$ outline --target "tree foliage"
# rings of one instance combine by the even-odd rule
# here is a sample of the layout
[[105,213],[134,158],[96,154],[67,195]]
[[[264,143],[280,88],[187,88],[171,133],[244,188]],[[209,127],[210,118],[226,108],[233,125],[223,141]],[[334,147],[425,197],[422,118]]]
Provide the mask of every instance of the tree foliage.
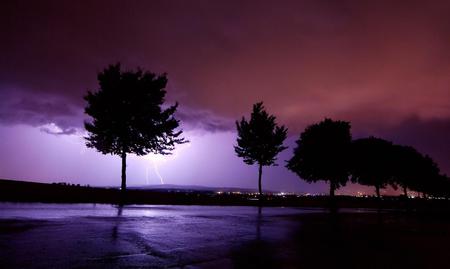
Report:
[[86,145],[104,154],[118,155],[122,157],[122,188],[125,189],[125,164],[126,155],[132,153],[139,156],[151,153],[158,154],[170,154],[177,144],[187,142],[181,137],[182,131],[178,130],[179,122],[174,116],[178,103],[163,109],[163,105],[165,101],[167,78],[165,74],[158,76],[152,73],[140,70],[134,71],[122,71],[120,64],[109,66],[98,74],[99,90],[94,92],[89,91],[84,98],[87,102],[85,113],[92,117],[92,122],[85,122],[85,127],[88,132]]
[[261,172],[262,166],[266,166],[275,165],[276,157],[280,152],[286,149],[283,143],[287,135],[287,128],[277,125],[275,116],[270,115],[266,112],[262,102],[253,105],[253,109],[249,122],[243,117],[240,121],[236,121],[237,133],[238,133],[237,142],[237,146],[234,147],[237,156],[242,158],[247,165],[259,164],[259,192],[262,193],[261,186]]
[[396,161],[395,165],[395,169],[393,173],[395,182],[398,185],[406,189],[407,188],[414,191],[426,193],[431,193],[434,187],[440,178],[440,170],[437,164],[427,155],[422,154],[412,147],[410,146],[395,145],[393,154]]
[[380,189],[384,188],[389,184],[393,183],[393,176],[395,161],[393,151],[393,145],[391,142],[378,138],[370,137],[355,140],[352,142],[351,159],[351,174],[352,182],[358,183],[362,185],[373,186],[375,187],[377,196],[380,197]]
[[343,121],[335,121],[328,118],[318,123],[308,126],[300,136],[296,142],[297,146],[294,150],[294,155],[287,163],[286,167],[290,170],[295,173],[301,178],[308,182],[314,182],[322,180],[330,183],[330,195],[334,196],[335,189],[345,185],[349,178],[350,170],[350,165],[349,154],[351,142],[350,123]]

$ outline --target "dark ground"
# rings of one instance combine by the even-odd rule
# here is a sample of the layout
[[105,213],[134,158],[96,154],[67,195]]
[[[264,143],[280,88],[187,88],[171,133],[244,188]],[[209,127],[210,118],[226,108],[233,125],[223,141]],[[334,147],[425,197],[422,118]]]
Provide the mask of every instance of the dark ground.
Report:
[[216,269],[223,268],[449,268],[450,216],[442,215],[393,211],[342,210],[337,214],[330,214],[320,210],[272,207],[268,208],[216,206],[126,206],[122,208],[106,205],[88,205],[24,204],[0,203],[0,263],[2,268],[212,268]]
[[[284,196],[266,195],[260,201],[256,195],[228,193],[223,195],[212,191],[165,189],[148,190],[144,189],[128,189],[124,196],[119,189],[56,184],[50,184],[0,179],[0,201],[7,202],[34,202],[57,203],[87,203],[122,204],[199,205],[264,206],[282,206],[327,208],[331,205],[328,196],[306,196],[288,195]],[[334,205],[340,208],[370,208],[397,209],[414,211],[437,212],[450,214],[450,201],[442,199],[407,199],[402,196],[383,197],[382,201],[372,197],[337,196],[334,201]]]

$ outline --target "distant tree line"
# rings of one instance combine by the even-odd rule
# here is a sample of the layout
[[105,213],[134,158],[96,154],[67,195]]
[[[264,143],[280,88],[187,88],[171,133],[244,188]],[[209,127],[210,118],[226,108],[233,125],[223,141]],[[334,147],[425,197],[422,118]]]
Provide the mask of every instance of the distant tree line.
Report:
[[[381,197],[380,190],[389,186],[395,189],[401,188],[406,197],[408,190],[420,193],[424,196],[445,197],[450,197],[450,179],[445,175],[440,173],[440,169],[430,156],[422,154],[411,146],[397,145],[381,138],[371,137],[352,140],[350,123],[345,121],[337,121],[327,118],[320,122],[310,125],[301,133],[294,149],[292,158],[287,161],[286,167],[308,183],[326,181],[330,187],[330,196],[334,196],[336,190],[350,182],[374,187],[377,198]],[[283,143],[287,135],[287,130],[284,126],[278,127],[275,121],[275,116],[269,114],[265,111],[262,103],[258,103],[253,106],[253,110],[249,122],[244,118],[236,123],[238,133],[237,144],[235,150],[238,156],[244,158],[244,162],[250,165],[257,163],[259,167],[259,193],[262,194],[261,181],[262,166],[275,165],[276,155],[286,148]]]

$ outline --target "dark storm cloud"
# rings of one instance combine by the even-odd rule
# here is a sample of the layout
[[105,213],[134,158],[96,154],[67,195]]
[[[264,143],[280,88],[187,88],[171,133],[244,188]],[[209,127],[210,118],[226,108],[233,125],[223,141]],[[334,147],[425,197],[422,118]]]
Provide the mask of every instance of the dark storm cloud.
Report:
[[[42,131],[55,134],[74,134],[76,130],[81,128],[83,123],[83,116],[79,108],[72,104],[71,100],[67,100],[60,96],[41,93],[26,92],[16,89],[0,92],[0,124],[8,125],[21,124],[27,124],[32,126],[41,127]],[[51,125],[55,128],[52,129],[44,125]]]
[[[53,123],[70,133],[73,128],[81,128],[83,120],[83,96],[88,89],[96,90],[96,74],[109,64],[121,61],[126,68],[142,67],[158,73],[167,72],[169,76],[168,102],[180,102],[179,118],[188,126],[209,131],[220,131],[232,129],[234,120],[249,114],[252,103],[263,100],[268,110],[276,115],[280,123],[287,125],[294,136],[310,123],[328,117],[352,121],[356,134],[383,134],[401,141],[410,142],[428,152],[438,147],[424,137],[432,137],[442,131],[436,122],[446,122],[450,117],[450,11],[450,1],[322,1],[136,1],[129,3],[121,1],[96,1],[71,3],[62,1],[9,1],[0,8],[0,30],[2,34],[0,72],[0,90],[11,98],[2,100],[1,119],[3,123],[23,123],[38,126]],[[449,153],[436,153],[442,161]],[[14,88],[22,89],[20,93],[15,93]]]
[[[41,131],[51,134],[61,135],[68,134],[74,134],[83,130],[83,122],[90,119],[85,115],[83,115],[83,108],[61,96],[41,93],[39,95],[32,93],[16,90],[12,91],[4,91],[0,92],[0,124],[10,125],[19,124],[27,124],[32,126],[39,127]],[[194,110],[184,107],[180,107],[176,113],[176,118],[182,122],[184,129],[191,130],[202,130],[208,132],[230,131],[234,126],[234,122],[229,119],[218,116],[208,111],[198,109]]]
[[397,143],[407,145],[411,145],[415,147],[424,154],[427,154],[437,161],[441,169],[445,173],[450,174],[450,160],[449,156],[450,150],[450,119],[442,119],[422,120],[416,117],[412,117],[395,126],[379,131],[379,134]]
[[180,120],[187,129],[194,130],[202,130],[208,132],[214,132],[229,131],[234,130],[235,126],[233,121],[227,118],[220,117],[215,115],[208,111],[197,110],[193,110],[186,108],[181,108],[176,114],[176,118]]

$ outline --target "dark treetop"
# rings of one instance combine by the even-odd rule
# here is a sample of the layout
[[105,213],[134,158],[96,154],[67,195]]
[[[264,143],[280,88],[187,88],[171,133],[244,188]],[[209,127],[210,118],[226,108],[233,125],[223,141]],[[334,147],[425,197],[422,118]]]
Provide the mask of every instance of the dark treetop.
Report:
[[165,100],[167,79],[165,74],[160,76],[140,70],[134,71],[121,71],[120,64],[110,66],[98,74],[98,78],[100,89],[95,92],[89,91],[85,97],[87,104],[84,112],[93,118],[93,122],[85,122],[85,127],[89,134],[86,138],[88,147],[94,148],[104,154],[112,154],[121,156],[123,161],[122,166],[123,188],[124,186],[124,174],[126,154],[131,153],[138,155],[144,155],[149,153],[160,154],[170,154],[177,144],[187,142],[181,137],[182,131],[177,129],[180,122],[173,117],[178,104],[162,109]]

